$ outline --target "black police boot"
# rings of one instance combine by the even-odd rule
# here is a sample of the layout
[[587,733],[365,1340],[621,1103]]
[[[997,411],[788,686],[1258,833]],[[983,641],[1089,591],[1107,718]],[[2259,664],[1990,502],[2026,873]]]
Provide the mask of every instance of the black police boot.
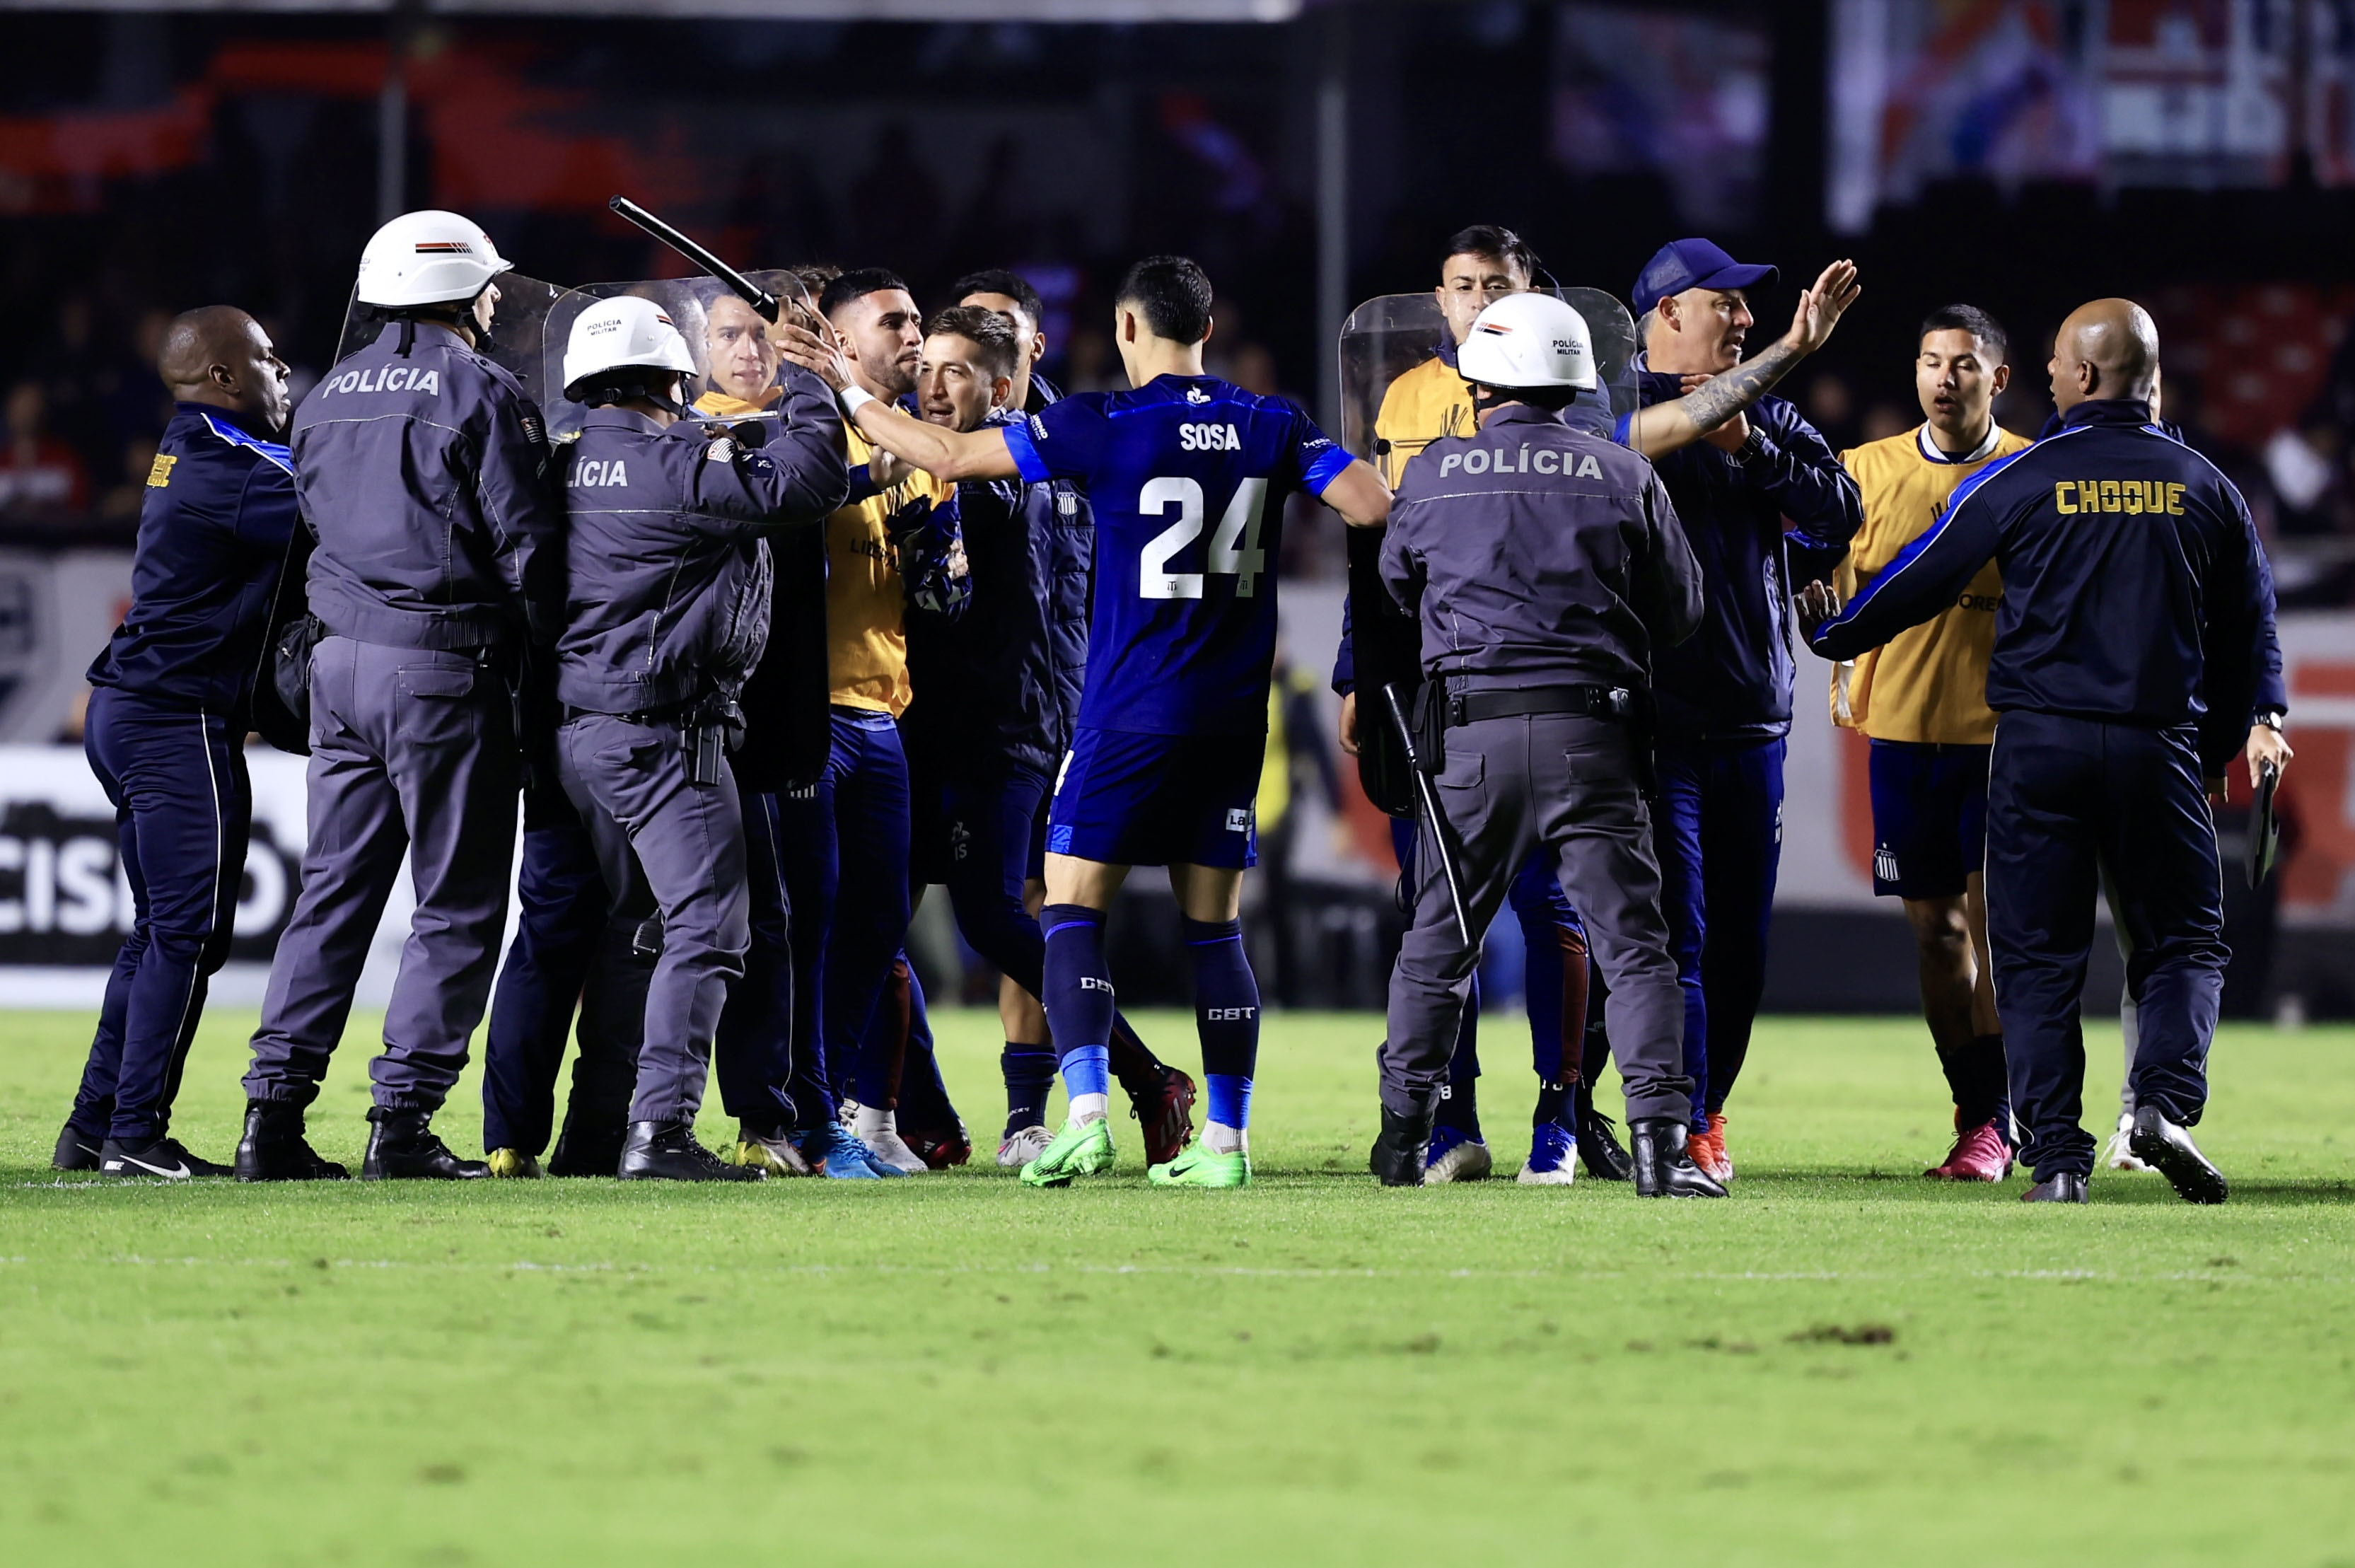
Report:
[[2021,1197],[2022,1202],[2052,1202],[2083,1204],[2088,1201],[2088,1178],[2083,1174],[2073,1172],[2058,1172],[2033,1184]]
[[1574,1090],[1575,1136],[1582,1161],[1592,1177],[1607,1181],[1628,1181],[1635,1171],[1630,1156],[1615,1137],[1615,1122],[1594,1107],[1591,1087],[1582,1083]]
[[103,1138],[86,1136],[69,1124],[59,1135],[52,1158],[52,1168],[60,1171],[92,1171],[100,1169]]
[[2226,1201],[2230,1189],[2225,1176],[2204,1157],[2185,1128],[2168,1120],[2156,1104],[2138,1104],[2133,1118],[2128,1145],[2136,1157],[2158,1170],[2185,1201],[2196,1204],[2221,1204]]
[[1630,1119],[1633,1177],[1638,1196],[1648,1198],[1726,1198],[1727,1190],[1693,1163],[1687,1153],[1688,1124],[1680,1118]]
[[1385,1105],[1381,1108],[1380,1131],[1369,1153],[1369,1168],[1384,1187],[1420,1187],[1424,1183],[1427,1147],[1432,1136],[1434,1107],[1427,1102],[1414,1115],[1402,1115]]
[[103,1175],[135,1179],[184,1180],[195,1177],[219,1177],[232,1175],[232,1168],[197,1157],[175,1138],[162,1136],[129,1141],[110,1138],[103,1144],[100,1169]]
[[240,1143],[233,1155],[233,1174],[241,1181],[346,1179],[349,1174],[346,1167],[321,1157],[308,1144],[304,1136],[304,1107],[288,1102],[250,1101]]
[[765,1173],[761,1168],[726,1164],[696,1139],[690,1124],[683,1120],[631,1122],[615,1172],[622,1179],[659,1179],[698,1181],[751,1181],[762,1179]]
[[371,1130],[360,1169],[362,1179],[484,1179],[491,1174],[488,1163],[458,1157],[430,1127],[430,1112],[374,1107],[369,1114]]

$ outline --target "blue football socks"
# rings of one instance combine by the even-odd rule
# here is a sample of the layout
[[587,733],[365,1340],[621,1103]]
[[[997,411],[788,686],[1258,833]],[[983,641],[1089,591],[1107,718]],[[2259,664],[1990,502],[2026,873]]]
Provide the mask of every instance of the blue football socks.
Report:
[[1055,1055],[1050,1046],[1007,1041],[1001,1053],[1001,1069],[1006,1087],[1007,1104],[1006,1131],[1008,1135],[1025,1128],[1044,1124],[1048,1101],[1057,1069]]
[[1056,904],[1042,909],[1039,921],[1045,934],[1044,987],[1042,997],[1074,1117],[1104,1114],[1110,1084],[1108,1045],[1116,1002],[1103,949],[1103,912],[1078,905]]
[[1206,1137],[1218,1141],[1240,1135],[1247,1128],[1259,1034],[1260,996],[1242,944],[1240,920],[1208,923],[1181,918],[1181,933],[1194,962],[1198,1029],[1201,1045],[1208,1104]]

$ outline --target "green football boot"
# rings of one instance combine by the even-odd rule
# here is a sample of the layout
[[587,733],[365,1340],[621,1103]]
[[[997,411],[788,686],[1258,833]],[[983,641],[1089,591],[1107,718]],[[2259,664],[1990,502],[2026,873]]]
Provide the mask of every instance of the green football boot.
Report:
[[1020,1168],[1021,1182],[1036,1187],[1060,1187],[1069,1185],[1076,1177],[1107,1171],[1114,1165],[1115,1154],[1108,1119],[1100,1118],[1083,1125],[1069,1119],[1041,1154]]
[[1192,1187],[1214,1189],[1236,1189],[1249,1186],[1252,1179],[1248,1151],[1215,1152],[1198,1140],[1167,1163],[1150,1166],[1147,1174],[1150,1184],[1160,1187]]
[[501,1179],[536,1179],[541,1177],[541,1168],[537,1158],[512,1147],[503,1147],[488,1153],[487,1160],[492,1177]]

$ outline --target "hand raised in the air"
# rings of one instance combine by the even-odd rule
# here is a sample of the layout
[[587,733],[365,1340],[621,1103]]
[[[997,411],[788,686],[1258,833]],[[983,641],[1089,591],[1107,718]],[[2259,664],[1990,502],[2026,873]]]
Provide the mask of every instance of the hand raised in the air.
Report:
[[1844,259],[1828,264],[1812,287],[1803,293],[1796,304],[1792,325],[1785,339],[1801,354],[1813,353],[1827,342],[1843,315],[1860,294],[1856,262]]

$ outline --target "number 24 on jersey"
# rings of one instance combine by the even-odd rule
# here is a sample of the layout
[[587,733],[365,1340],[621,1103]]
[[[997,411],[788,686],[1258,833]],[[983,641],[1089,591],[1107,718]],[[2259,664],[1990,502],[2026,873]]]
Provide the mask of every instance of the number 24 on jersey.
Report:
[[1234,575],[1237,598],[1254,598],[1256,582],[1266,565],[1260,539],[1268,481],[1264,476],[1241,479],[1209,540],[1205,571],[1178,571],[1169,569],[1175,556],[1202,534],[1206,510],[1203,488],[1196,479],[1179,476],[1151,479],[1142,489],[1137,510],[1141,517],[1165,516],[1174,506],[1178,519],[1146,544],[1139,557],[1139,596],[1150,600],[1201,599],[1207,575]]

